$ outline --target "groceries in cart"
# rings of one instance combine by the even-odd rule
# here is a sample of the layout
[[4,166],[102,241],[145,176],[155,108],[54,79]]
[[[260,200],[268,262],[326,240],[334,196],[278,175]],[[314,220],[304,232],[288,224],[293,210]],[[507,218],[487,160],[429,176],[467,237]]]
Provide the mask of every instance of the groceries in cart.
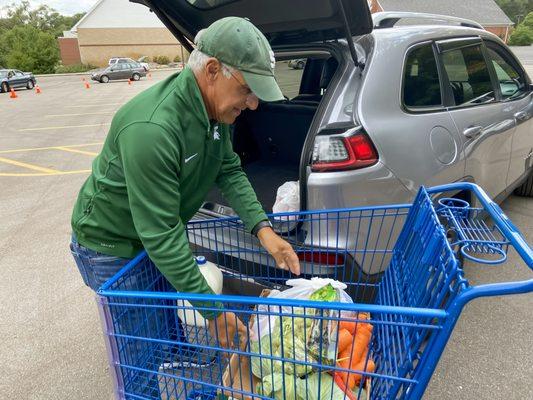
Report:
[[[339,369],[366,370],[373,373],[373,362],[368,362],[367,355],[373,326],[367,322],[359,322],[361,317],[346,311],[282,306],[281,311],[275,306],[259,305],[257,322],[253,325],[250,345],[252,374],[260,380],[255,389],[258,394],[278,399],[354,399],[363,380],[361,375]],[[286,281],[290,288],[282,292],[273,289],[269,296],[278,299],[292,299],[344,303],[352,303],[351,299],[344,290],[347,286],[340,282],[330,279],[312,278],[311,280],[299,279]],[[369,315],[365,314],[363,319],[368,319]]]

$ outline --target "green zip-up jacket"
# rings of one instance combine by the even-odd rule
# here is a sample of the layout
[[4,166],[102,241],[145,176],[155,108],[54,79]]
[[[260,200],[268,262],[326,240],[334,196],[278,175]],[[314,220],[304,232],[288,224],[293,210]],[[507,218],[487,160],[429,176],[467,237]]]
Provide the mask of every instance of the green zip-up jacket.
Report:
[[[210,122],[194,73],[186,67],[180,75],[173,75],[138,95],[122,107],[114,117],[106,140],[101,152],[94,160],[91,174],[81,188],[73,213],[71,224],[78,241],[81,245],[102,253],[131,259],[144,248],[150,258],[177,291],[204,294],[213,293],[200,272],[189,246],[184,226],[198,210],[212,186],[216,184],[250,231],[259,222],[267,218],[241,166],[239,157],[232,149],[228,125]],[[213,318],[215,313],[203,312],[205,318]]]

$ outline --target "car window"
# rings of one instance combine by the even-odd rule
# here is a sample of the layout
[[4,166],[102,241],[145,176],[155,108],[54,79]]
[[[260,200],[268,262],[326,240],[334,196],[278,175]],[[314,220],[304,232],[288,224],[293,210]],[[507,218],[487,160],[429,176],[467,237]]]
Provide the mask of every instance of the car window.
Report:
[[224,4],[229,3],[236,0],[187,0],[187,2],[196,7],[202,9],[209,9],[217,7]]
[[404,77],[403,100],[405,105],[410,108],[423,107],[437,107],[442,105],[441,91],[437,65],[432,46],[431,44],[424,44],[410,51],[407,57],[404,70]]
[[504,57],[505,56],[491,47],[487,48],[489,58],[493,64],[501,90],[502,97],[505,101],[519,97],[528,92],[527,87],[523,77]]
[[483,104],[495,101],[494,91],[490,77],[489,71],[480,46],[476,45],[445,51],[442,56],[444,66],[453,94],[456,106]]
[[125,63],[128,61],[125,59],[120,59],[119,58],[118,63]]
[[293,66],[289,61],[277,61],[275,68],[275,77],[278,84],[284,96],[291,99],[297,96],[299,92],[300,84],[302,77],[303,73],[303,69],[296,65]]

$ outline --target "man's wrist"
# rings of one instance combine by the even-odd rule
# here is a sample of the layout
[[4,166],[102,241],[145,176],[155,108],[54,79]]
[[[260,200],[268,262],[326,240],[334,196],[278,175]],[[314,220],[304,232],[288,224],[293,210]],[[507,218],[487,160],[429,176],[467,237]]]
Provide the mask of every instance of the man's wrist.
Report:
[[272,228],[272,223],[268,220],[263,220],[256,224],[252,230],[252,234],[257,237],[260,230],[263,228],[267,227]]

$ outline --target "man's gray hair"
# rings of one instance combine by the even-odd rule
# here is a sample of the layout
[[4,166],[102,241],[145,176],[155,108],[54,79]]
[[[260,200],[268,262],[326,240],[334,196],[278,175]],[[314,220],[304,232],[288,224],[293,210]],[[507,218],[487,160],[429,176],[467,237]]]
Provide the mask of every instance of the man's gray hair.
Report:
[[[198,50],[199,49],[194,49],[191,53],[188,60],[187,64],[193,72],[198,72],[204,68],[209,58],[213,58],[204,53]],[[220,62],[222,66],[222,72],[225,77],[229,79],[236,70],[232,67]],[[197,34],[193,42],[197,45],[199,40],[205,29],[201,29]]]

